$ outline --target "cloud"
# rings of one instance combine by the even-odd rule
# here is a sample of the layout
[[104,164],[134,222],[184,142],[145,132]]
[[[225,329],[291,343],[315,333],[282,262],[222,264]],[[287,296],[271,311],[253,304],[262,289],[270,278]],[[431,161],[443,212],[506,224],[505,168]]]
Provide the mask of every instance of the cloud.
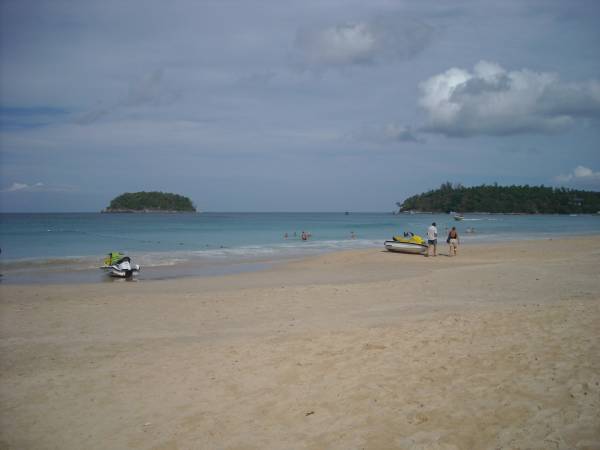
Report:
[[419,104],[428,113],[428,120],[424,130],[451,136],[462,136],[487,135],[502,136],[526,133],[554,133],[562,131],[570,126],[579,118],[600,118],[600,83],[596,80],[578,83],[562,83],[556,74],[527,70],[507,71],[496,63],[481,61],[475,65],[472,72],[458,68],[452,68],[428,79],[420,84],[421,95]]
[[44,187],[43,183],[39,182],[32,185],[29,185],[25,183],[13,182],[13,184],[7,188],[2,190],[2,192],[6,192],[29,191],[34,191]]
[[173,90],[166,86],[163,80],[163,69],[158,69],[146,74],[140,79],[130,84],[129,92],[127,98],[122,102],[126,106],[135,106],[150,105],[155,106],[172,102],[177,97],[177,93]]
[[371,62],[376,52],[376,37],[367,24],[363,23],[351,23],[318,30],[299,32],[296,43],[303,54],[304,62],[308,65],[344,65]]
[[415,132],[411,126],[407,126],[394,123],[389,123],[383,126],[370,126],[364,128],[352,137],[359,141],[367,141],[381,144],[400,143],[404,143],[409,142],[420,143],[425,141]]
[[421,140],[415,133],[410,126],[403,126],[391,123],[385,126],[384,130],[384,135],[387,140],[399,142],[421,142]]
[[303,29],[297,32],[295,43],[296,56],[301,65],[308,67],[340,67],[371,64],[396,60],[403,60],[411,58],[423,50],[431,41],[433,30],[430,26],[416,20],[409,20],[395,16],[364,21],[350,22],[321,28]]
[[92,109],[76,118],[75,122],[81,125],[88,125],[122,109],[130,109],[142,107],[157,107],[172,104],[180,95],[177,90],[166,85],[163,79],[163,69],[157,69],[145,74],[140,78],[130,83],[128,91],[121,99],[111,105],[107,106],[102,105]]
[[573,171],[567,174],[562,174],[555,177],[555,181],[559,182],[570,183],[582,184],[589,185],[596,185],[600,187],[600,171],[595,172],[591,169],[583,166],[577,166]]
[[8,193],[13,192],[66,192],[73,191],[75,187],[69,186],[60,186],[56,185],[52,186],[48,186],[41,182],[37,182],[33,184],[22,183],[18,182],[13,182],[10,186],[4,189],[0,190],[0,192],[4,192]]

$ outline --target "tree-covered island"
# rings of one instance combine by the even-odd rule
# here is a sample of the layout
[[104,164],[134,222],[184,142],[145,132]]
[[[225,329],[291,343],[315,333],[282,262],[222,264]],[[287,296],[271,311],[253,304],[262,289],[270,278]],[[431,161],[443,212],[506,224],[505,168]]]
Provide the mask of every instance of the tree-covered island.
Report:
[[159,192],[155,191],[149,192],[141,191],[143,192],[125,193],[114,198],[106,209],[101,212],[108,213],[127,213],[160,212],[164,213],[179,212],[197,212],[190,198],[178,194]]
[[402,202],[398,202],[399,212],[413,211],[418,212],[449,212],[453,211],[462,213],[477,212],[515,214],[590,214],[600,212],[600,192],[577,190],[539,186],[514,186],[484,185],[472,187],[465,187],[459,184],[455,186],[448,182],[441,185],[439,189],[412,196]]

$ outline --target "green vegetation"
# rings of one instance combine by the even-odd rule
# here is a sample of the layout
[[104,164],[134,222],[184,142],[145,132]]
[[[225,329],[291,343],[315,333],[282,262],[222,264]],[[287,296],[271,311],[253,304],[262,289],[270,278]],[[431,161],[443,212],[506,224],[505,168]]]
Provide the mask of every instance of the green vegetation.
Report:
[[195,212],[196,210],[190,199],[186,197],[176,194],[159,192],[154,191],[152,192],[147,192],[125,193],[113,199],[105,212]]
[[600,211],[600,192],[595,192],[538,186],[512,186],[484,185],[472,187],[464,187],[446,182],[438,189],[410,197],[402,203],[397,203],[401,211],[434,212],[475,212],[508,213],[552,214],[595,213]]

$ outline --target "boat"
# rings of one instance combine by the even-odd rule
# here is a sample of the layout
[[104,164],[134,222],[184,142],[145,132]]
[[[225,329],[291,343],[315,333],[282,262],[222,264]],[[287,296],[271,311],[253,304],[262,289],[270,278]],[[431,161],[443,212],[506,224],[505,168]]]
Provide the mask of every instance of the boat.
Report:
[[384,244],[385,248],[389,251],[396,252],[414,254],[420,254],[426,252],[428,247],[425,240],[421,237],[410,232],[406,232],[403,236],[395,236],[390,240],[385,241]]
[[109,276],[123,278],[132,278],[133,276],[138,274],[141,268],[138,264],[133,264],[130,257],[122,254],[119,252],[110,252],[104,260],[104,265],[101,267]]
[[464,216],[457,214],[456,214],[452,217],[454,217],[454,220],[459,221],[460,221],[464,220]]

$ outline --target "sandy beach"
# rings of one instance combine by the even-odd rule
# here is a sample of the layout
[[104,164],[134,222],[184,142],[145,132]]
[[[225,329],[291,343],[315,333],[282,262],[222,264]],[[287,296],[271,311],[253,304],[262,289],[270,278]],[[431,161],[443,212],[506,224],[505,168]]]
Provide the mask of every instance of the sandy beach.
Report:
[[461,246],[457,257],[446,257],[447,246],[442,244],[438,258],[390,253],[377,249],[335,253],[279,265],[266,271],[216,277],[74,285],[0,285],[0,449],[232,449],[600,449],[600,236],[580,238]]

